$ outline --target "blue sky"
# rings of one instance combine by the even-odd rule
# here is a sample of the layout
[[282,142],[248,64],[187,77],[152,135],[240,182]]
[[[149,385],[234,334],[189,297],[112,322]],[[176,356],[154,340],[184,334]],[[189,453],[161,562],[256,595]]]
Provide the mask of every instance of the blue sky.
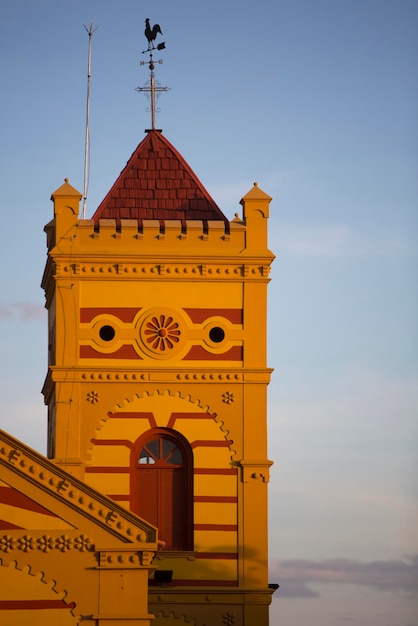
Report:
[[417,447],[418,432],[417,337],[417,159],[418,82],[416,69],[418,4],[415,0],[269,0],[230,2],[70,0],[2,2],[0,31],[2,91],[0,120],[3,230],[0,308],[0,383],[3,405],[2,427],[44,452],[46,415],[40,392],[46,370],[46,321],[40,284],[45,258],[44,224],[52,218],[51,192],[67,178],[82,191],[87,50],[88,38],[82,24],[98,26],[93,43],[91,119],[91,173],[87,211],[90,215],[111,186],[150,124],[146,98],[133,90],[148,79],[148,71],[139,65],[146,42],[143,32],[145,16],[161,24],[167,46],[156,79],[172,89],[160,97],[157,124],[185,158],[229,218],[240,209],[238,202],[256,180],[272,198],[269,243],[276,255],[269,292],[269,365],[276,368],[269,391],[270,457],[275,461],[270,486],[270,529],[271,580],[282,585],[270,613],[272,626],[336,626],[348,623],[361,626],[418,626]]

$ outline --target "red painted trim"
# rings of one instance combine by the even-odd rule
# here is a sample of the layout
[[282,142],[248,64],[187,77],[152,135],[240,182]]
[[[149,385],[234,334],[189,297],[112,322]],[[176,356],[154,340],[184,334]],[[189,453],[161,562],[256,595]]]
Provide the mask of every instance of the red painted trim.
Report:
[[80,345],[80,358],[112,359],[118,359],[143,360],[135,351],[132,345],[127,344],[123,346],[117,350],[111,353],[107,353],[99,352],[90,346],[86,345]]
[[195,468],[194,471],[195,474],[205,474],[210,475],[212,474],[217,475],[215,474],[222,475],[237,475],[237,469],[233,468]]
[[197,447],[228,447],[233,444],[233,440],[224,441],[204,440],[196,440],[190,444],[192,449],[196,448]]
[[130,469],[127,467],[118,467],[100,466],[96,466],[94,467],[86,467],[85,470],[86,473],[130,473]]
[[185,308],[184,311],[188,314],[191,319],[193,323],[202,323],[207,319],[214,316],[224,317],[234,324],[243,324],[243,309],[222,309],[224,308],[215,309],[205,308],[207,309],[191,308]]
[[5,520],[0,520],[0,530],[22,530],[26,528],[22,527],[12,524],[12,523]]
[[12,488],[1,486],[0,489],[0,502],[8,505],[34,512],[54,517],[57,517],[52,512],[46,509],[36,502],[19,492]]
[[196,345],[198,346],[193,346],[185,357],[183,357],[183,360],[191,360],[218,361],[222,360],[227,361],[243,361],[243,350],[242,346],[233,346],[231,349],[224,353],[214,353],[206,351],[202,346]]
[[194,530],[211,531],[229,531],[236,532],[238,528],[238,526],[237,525],[227,524],[194,524]]
[[194,496],[194,502],[213,503],[237,503],[239,499],[235,496]]
[[108,439],[104,440],[96,439],[91,439],[91,443],[98,446],[123,446],[128,448],[131,449],[133,444],[131,441],[127,440]]
[[130,496],[129,494],[125,495],[113,494],[107,494],[107,498],[108,497],[115,501],[128,502],[130,501]]
[[108,314],[118,318],[123,322],[132,322],[135,316],[142,308],[116,307],[82,307],[80,310],[80,323],[87,323],[93,320],[98,315]]
[[236,553],[226,553],[216,552],[212,553],[208,552],[200,552],[195,554],[195,558],[200,559],[226,560],[237,560],[238,558],[238,554]]
[[147,419],[149,422],[151,428],[157,428],[157,426],[153,413],[149,412],[117,412],[113,413],[109,412],[107,417],[114,418],[127,419],[125,418],[134,419]]
[[[228,580],[211,580],[193,579],[189,580],[185,579],[173,580],[171,584],[166,586],[173,587],[177,587],[181,586],[190,587],[239,587],[238,581]],[[150,578],[149,583],[149,587],[155,587],[159,584],[154,580]],[[151,600],[151,605],[153,604]]]
[[75,602],[67,603],[63,600],[0,600],[0,610],[30,610],[53,609],[72,609],[76,606]]
[[171,414],[167,427],[173,428],[175,423],[177,419],[214,419],[217,414],[215,413],[211,414],[205,413],[189,413],[175,412]]

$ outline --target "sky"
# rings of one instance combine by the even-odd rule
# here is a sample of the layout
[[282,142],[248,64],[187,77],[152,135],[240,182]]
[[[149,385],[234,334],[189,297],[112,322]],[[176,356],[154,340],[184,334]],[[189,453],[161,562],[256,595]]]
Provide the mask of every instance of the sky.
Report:
[[269,389],[269,457],[274,461],[269,488],[271,580],[280,584],[271,608],[271,626],[418,626],[418,465],[417,210],[418,114],[417,42],[418,4],[417,0],[222,0],[153,0],[17,0],[0,3],[0,63],[2,82],[0,105],[0,158],[2,231],[0,301],[0,388],[3,408],[0,426],[40,451],[46,450],[46,412],[40,392],[47,368],[46,313],[40,283],[46,258],[44,226],[52,217],[51,193],[67,178],[82,192],[88,37],[83,25],[98,27],[93,37],[90,128],[91,162],[87,215],[92,215],[150,125],[147,99],[134,90],[148,79],[148,69],[140,65],[147,42],[143,33],[145,17],[160,24],[166,44],[155,78],[170,90],[160,96],[157,124],[190,165],[230,220],[240,208],[239,201],[255,182],[273,198],[269,223],[270,247],[276,255],[269,288],[269,365],[275,369]]

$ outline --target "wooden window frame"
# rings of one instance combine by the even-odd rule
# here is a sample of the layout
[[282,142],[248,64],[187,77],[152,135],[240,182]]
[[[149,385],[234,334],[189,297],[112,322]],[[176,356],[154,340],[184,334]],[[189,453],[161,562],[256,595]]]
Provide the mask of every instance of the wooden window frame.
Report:
[[[175,443],[181,451],[183,459],[182,467],[185,471],[184,483],[185,495],[185,508],[182,512],[184,526],[183,545],[178,547],[176,546],[168,547],[167,551],[193,551],[193,451],[187,439],[179,432],[169,428],[162,428],[158,427],[149,430],[142,434],[135,442],[131,450],[130,467],[130,509],[141,517],[140,495],[138,485],[139,480],[138,473],[152,469],[165,471],[165,468],[156,464],[143,464],[139,463],[139,456],[142,449],[153,440],[165,438]],[[160,515],[163,515],[163,511],[158,511],[158,519],[161,520]],[[173,465],[174,472],[178,465]],[[161,494],[156,493],[156,497],[159,498]],[[164,541],[164,536],[160,538]]]

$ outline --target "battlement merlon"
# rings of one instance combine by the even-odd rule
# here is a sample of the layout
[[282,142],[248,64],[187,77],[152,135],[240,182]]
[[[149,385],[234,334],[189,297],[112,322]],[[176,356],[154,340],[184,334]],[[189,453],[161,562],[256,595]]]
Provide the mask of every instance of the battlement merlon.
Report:
[[48,250],[54,243],[50,241],[51,237],[57,242],[69,235],[70,237],[70,232],[78,220],[79,209],[79,205],[82,195],[79,191],[69,184],[67,177],[64,184],[52,193],[51,198],[54,204],[55,233],[53,233],[53,222],[48,224],[44,229],[47,233],[48,237]]
[[[221,220],[187,220],[183,223],[179,220],[161,220],[143,219],[141,230],[136,219],[121,219],[118,223],[113,219],[100,219],[97,224],[92,220],[79,219],[79,203],[83,195],[69,184],[67,178],[64,184],[51,194],[51,199],[54,203],[54,219],[46,225],[44,230],[47,234],[47,247],[53,256],[68,253],[75,255],[82,249],[84,255],[87,243],[91,253],[106,254],[105,249],[110,253],[109,244],[111,243],[112,254],[118,251],[136,255],[158,254],[165,255],[170,254],[175,248],[179,252],[179,242],[183,240],[181,252],[186,254],[195,250],[204,255],[208,252],[209,256],[231,254],[259,257],[274,257],[267,247],[267,238],[270,197],[254,183],[254,187],[239,201],[244,210],[242,219],[237,215],[229,224]],[[207,240],[211,242],[210,250],[204,245]]]
[[239,202],[243,207],[243,219],[247,230],[246,249],[256,250],[267,249],[267,234],[268,236],[267,220],[269,217],[269,207],[272,197],[259,188],[256,181],[253,187]]

